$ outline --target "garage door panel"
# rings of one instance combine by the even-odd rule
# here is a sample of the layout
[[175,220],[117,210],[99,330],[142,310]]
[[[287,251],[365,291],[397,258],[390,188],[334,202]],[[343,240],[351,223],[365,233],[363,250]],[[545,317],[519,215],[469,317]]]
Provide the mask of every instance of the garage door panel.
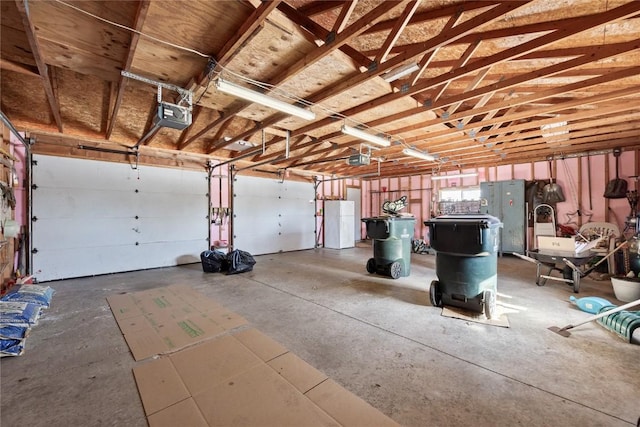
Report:
[[256,197],[263,197],[267,195],[270,197],[280,192],[283,184],[276,180],[263,178],[238,176],[234,180],[233,187],[234,194],[240,197],[245,197],[249,198]]
[[201,189],[207,185],[206,173],[193,171],[173,169],[171,173],[171,179],[167,179],[167,169],[159,168],[147,168],[140,171],[140,179],[137,180],[135,188],[142,192],[156,192],[182,194],[202,194]]
[[[46,270],[47,281],[63,279],[70,277],[81,277],[112,273],[114,269],[121,272],[198,262],[200,261],[198,256],[190,252],[194,242],[184,241],[175,243],[160,242],[141,244],[137,246],[107,246],[88,248],[82,252],[72,249],[40,250],[33,256],[41,271],[37,274],[38,278]],[[168,255],[169,250],[173,251],[177,248],[178,255]]]
[[[136,230],[137,240],[140,242],[173,242],[193,240],[198,240],[202,241],[202,245],[206,248],[207,244],[206,240],[208,236],[207,230],[203,229],[202,222],[187,221],[179,227],[173,226],[168,226],[167,222],[167,218],[146,218],[142,217],[137,221]],[[178,217],[174,218],[176,222],[183,221],[183,218]]]
[[233,224],[234,236],[233,244],[235,248],[245,250],[253,254],[263,254],[314,248],[315,245],[314,190],[312,183],[292,181],[281,182],[277,180],[253,177],[237,176],[234,181],[234,220]]
[[93,219],[83,218],[57,218],[55,219],[40,219],[32,224],[33,246],[39,250],[46,248],[53,249],[68,249],[72,248],[79,249],[87,247],[96,247],[131,244],[135,244],[137,238],[135,230],[137,224],[133,218],[97,218]]
[[56,163],[45,160],[41,161],[45,156],[36,156],[41,159],[34,157],[37,163],[34,170],[33,182],[39,187],[50,188],[62,188],[67,187],[97,190],[105,190],[117,188],[122,190],[135,188],[137,180],[134,172],[129,165],[117,164],[119,171],[117,175],[112,174],[113,165],[106,162],[90,161],[84,159],[66,158],[57,158]]
[[[144,217],[170,217],[183,218],[185,221],[197,219],[202,222],[207,213],[206,206],[208,202],[206,195],[184,194],[153,192],[141,192],[137,194],[136,202],[132,208],[137,216]],[[193,206],[205,206],[204,211],[194,211]]]
[[34,155],[37,164],[33,170],[34,181],[38,186],[33,192],[33,215],[38,220],[32,222],[32,247],[38,250],[33,256],[33,271],[38,271],[38,279],[42,281],[159,267],[199,261],[200,252],[208,248],[208,189],[206,172],[189,171],[143,166],[134,171],[130,165],[97,161]]
[[74,216],[83,215],[84,210],[82,205],[87,205],[92,207],[92,213],[94,217],[104,217],[121,218],[132,217],[133,207],[135,203],[135,193],[131,192],[117,191],[103,191],[97,192],[93,189],[79,188],[51,188],[45,189],[40,187],[33,191],[33,196],[41,208],[38,213],[44,218],[70,218]]
[[308,199],[298,198],[291,199],[287,198],[284,198],[279,201],[279,211],[285,214],[290,213],[296,213],[302,215],[313,215],[315,210],[313,202],[310,203]]

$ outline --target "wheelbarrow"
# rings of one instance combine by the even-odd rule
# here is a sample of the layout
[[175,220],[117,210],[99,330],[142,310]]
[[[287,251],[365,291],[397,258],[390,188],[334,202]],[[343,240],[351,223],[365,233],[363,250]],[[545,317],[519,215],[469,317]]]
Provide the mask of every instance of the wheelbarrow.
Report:
[[[547,250],[537,250],[527,251],[528,256],[516,253],[512,254],[520,258],[536,264],[536,284],[539,286],[544,286],[548,280],[559,281],[567,284],[573,286],[574,293],[578,293],[580,286],[580,279],[588,275],[617,251],[627,244],[627,241],[621,243],[609,253],[589,268],[585,270],[585,266],[600,256],[590,251],[576,253]],[[562,272],[562,277],[555,277],[550,275],[554,271]],[[557,267],[558,263],[563,267]]]

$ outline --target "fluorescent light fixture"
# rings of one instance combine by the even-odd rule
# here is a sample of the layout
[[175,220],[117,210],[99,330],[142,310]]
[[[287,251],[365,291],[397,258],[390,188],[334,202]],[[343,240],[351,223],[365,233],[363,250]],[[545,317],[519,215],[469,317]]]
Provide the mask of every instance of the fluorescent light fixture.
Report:
[[371,143],[386,147],[390,147],[391,143],[390,139],[384,138],[380,136],[371,134],[369,133],[353,127],[345,125],[343,125],[341,131],[345,134],[367,141]]
[[284,102],[272,97],[235,84],[219,78],[216,83],[216,88],[220,91],[230,95],[263,105],[288,114],[307,120],[312,120],[316,117],[315,113],[309,110]]
[[405,148],[402,152],[407,155],[417,158],[429,161],[433,161],[436,160],[436,157],[430,154],[409,148]]
[[460,178],[473,177],[478,176],[478,172],[473,172],[469,173],[463,173],[448,175],[433,175],[430,180],[438,180],[453,179]]
[[410,63],[399,67],[386,73],[381,76],[386,82],[390,83],[408,75],[414,72],[419,70],[420,68],[417,63]]

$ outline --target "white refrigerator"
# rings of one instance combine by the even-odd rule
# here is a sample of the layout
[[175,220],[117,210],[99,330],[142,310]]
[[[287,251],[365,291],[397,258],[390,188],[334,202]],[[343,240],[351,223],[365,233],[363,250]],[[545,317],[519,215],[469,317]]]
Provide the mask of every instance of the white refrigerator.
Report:
[[324,202],[324,247],[335,249],[350,248],[355,246],[355,203],[352,201],[346,201],[328,200]]

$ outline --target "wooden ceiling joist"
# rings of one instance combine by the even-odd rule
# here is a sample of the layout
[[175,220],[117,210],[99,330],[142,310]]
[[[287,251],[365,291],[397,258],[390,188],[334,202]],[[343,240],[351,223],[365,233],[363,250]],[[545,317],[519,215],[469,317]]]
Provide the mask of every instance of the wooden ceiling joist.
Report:
[[52,85],[51,77],[49,73],[49,67],[44,61],[41,53],[40,44],[36,35],[36,31],[29,14],[25,0],[14,0],[20,15],[31,50],[31,53],[36,64],[38,71],[49,106],[51,114],[57,127],[59,132],[64,132],[63,125],[58,99],[55,94]]
[[[157,3],[147,0],[118,3],[84,0],[81,7],[52,1],[14,1],[2,3],[1,106],[18,129],[32,133],[57,131],[61,141],[68,140],[67,155],[86,157],[92,155],[77,150],[77,137],[100,138],[100,144],[199,154],[208,159],[239,159],[245,167],[259,163],[264,168],[350,176],[366,173],[378,174],[378,161],[366,166],[349,165],[344,159],[364,142],[341,133],[340,124],[347,120],[389,135],[395,143],[373,153],[380,157],[382,177],[467,168],[510,163],[596,147],[609,147],[613,141],[626,147],[638,131],[640,84],[640,1],[618,0],[605,4],[600,0],[463,1],[459,0],[348,1],[288,0],[266,1],[192,0],[186,9],[178,2]],[[151,120],[158,110],[147,89],[122,77],[119,70],[142,70],[146,78],[181,85],[195,93],[191,125],[181,132],[165,128],[158,131]],[[222,69],[264,84],[266,95],[277,89],[309,104],[318,117],[305,121],[217,91],[214,82]],[[410,158],[401,150],[410,145],[440,157],[434,162]],[[262,148],[236,151],[227,146],[243,140],[256,144],[260,131],[267,131]],[[388,83],[385,74],[415,64],[418,70]]]

